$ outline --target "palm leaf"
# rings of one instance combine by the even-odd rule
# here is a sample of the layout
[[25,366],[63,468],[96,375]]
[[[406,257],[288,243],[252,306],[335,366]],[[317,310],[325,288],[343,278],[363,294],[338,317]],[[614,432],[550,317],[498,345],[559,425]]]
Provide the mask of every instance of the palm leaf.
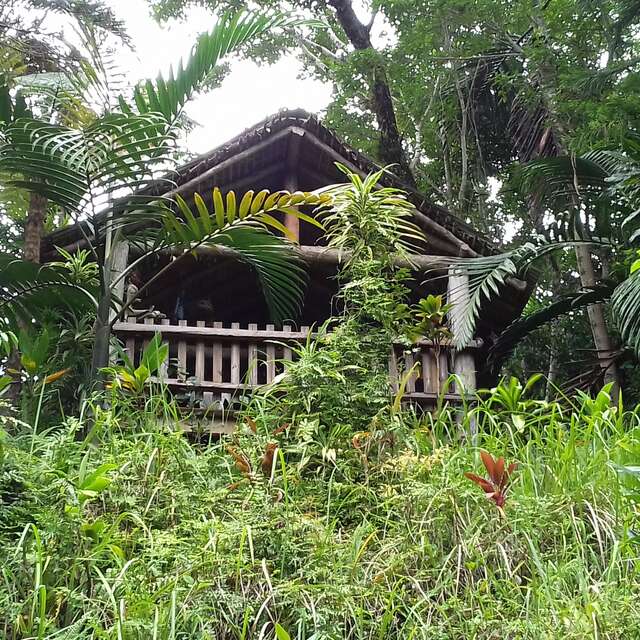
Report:
[[[118,102],[123,112],[108,113],[83,129],[76,129],[25,118],[14,121],[4,131],[4,140],[0,148],[0,169],[13,176],[12,184],[40,193],[78,218],[83,213],[91,215],[106,205],[113,193],[130,194],[149,186],[157,171],[172,165],[172,152],[175,140],[174,124],[183,106],[222,58],[255,37],[273,28],[286,28],[305,22],[278,14],[265,15],[246,13],[225,16],[210,33],[200,36],[187,63],[166,79],[159,77],[155,85],[149,81],[135,90],[134,98],[137,114],[122,96]],[[4,97],[3,106],[4,119],[13,112]]]
[[636,356],[640,357],[640,271],[636,270],[614,290],[611,299],[611,308],[613,317],[620,331],[622,339],[635,352]]
[[612,293],[613,287],[608,284],[581,290],[564,295],[556,301],[518,319],[506,328],[490,348],[487,361],[492,370],[497,371],[521,341],[530,334],[545,324],[561,316],[591,304],[602,302],[610,298]]
[[235,252],[242,261],[253,267],[259,280],[270,314],[274,321],[279,322],[295,317],[300,310],[307,281],[307,274],[302,261],[295,252],[290,244],[259,226],[248,223],[231,227],[215,239],[215,245],[225,247]]
[[[232,251],[243,261],[255,269],[272,317],[277,321],[294,317],[300,307],[306,279],[306,272],[300,259],[290,243],[270,233],[269,229],[283,230],[283,224],[272,215],[280,210],[323,228],[316,220],[297,210],[297,206],[323,206],[330,197],[312,192],[262,191],[255,195],[251,191],[243,197],[239,211],[236,207],[236,198],[232,191],[224,197],[217,189],[212,196],[213,211],[209,211],[203,198],[198,194],[194,195],[195,214],[184,199],[178,195],[175,199],[177,214],[166,203],[160,202],[154,216],[155,225],[141,227],[130,240],[142,247],[146,255],[168,250],[184,253],[193,252],[199,247],[222,247]],[[141,218],[138,212],[120,217],[116,225],[140,225]]]
[[42,266],[6,255],[0,255],[0,318],[5,318],[10,326],[16,327],[19,320],[30,321],[46,310],[63,307],[74,309],[96,307],[96,301],[91,291],[69,280],[65,273],[54,267]]
[[[317,21],[303,20],[278,13],[269,14],[233,12],[225,14],[209,33],[200,35],[186,63],[180,62],[175,72],[171,67],[167,79],[159,75],[154,83],[148,80],[137,87],[134,92],[134,101],[138,112],[141,116],[152,112],[161,113],[167,122],[174,122],[179,115],[184,105],[206,80],[220,60],[253,39],[276,28],[290,28],[301,24],[317,26],[325,26]],[[121,98],[120,105],[126,105],[126,101]],[[131,107],[124,107],[129,113]]]
[[[282,190],[271,193],[267,189],[255,194],[249,190],[242,199],[237,218],[236,199],[234,192],[229,191],[224,198],[216,187],[212,196],[212,212],[208,209],[204,200],[198,193],[194,194],[195,212],[180,195],[175,196],[175,202],[179,215],[172,210],[167,201],[156,201],[157,209],[151,214],[156,225],[139,230],[137,237],[157,248],[163,249],[168,247],[191,250],[201,245],[214,243],[219,234],[235,226],[241,226],[246,224],[261,225],[266,229],[273,229],[286,235],[290,232],[272,215],[280,211],[294,216],[323,230],[322,224],[312,217],[298,210],[298,206],[323,206],[330,200],[330,196],[313,192],[298,192],[292,193]],[[120,217],[115,225],[136,225],[140,227],[146,216],[138,210]]]
[[[526,277],[527,271],[535,261],[550,253],[574,246],[577,242],[552,242],[539,245],[528,243],[516,249],[502,254],[472,258],[451,258],[451,264],[458,275],[468,276],[468,295],[464,295],[455,303],[460,305],[460,321],[453,340],[457,349],[466,348],[474,338],[476,324],[483,304],[500,295],[503,288],[510,278]],[[595,244],[594,241],[586,244]]]

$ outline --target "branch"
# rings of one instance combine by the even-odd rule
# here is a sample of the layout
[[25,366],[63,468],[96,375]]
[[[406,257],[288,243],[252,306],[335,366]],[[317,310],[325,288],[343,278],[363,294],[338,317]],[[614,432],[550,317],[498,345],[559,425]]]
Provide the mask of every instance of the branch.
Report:
[[[395,165],[394,171],[409,187],[416,188],[416,183],[405,154],[403,147],[403,142],[398,128],[396,116],[388,81],[384,67],[381,62],[376,62],[370,73],[370,80],[373,106],[380,134],[379,149],[378,155],[384,164]],[[367,27],[358,19],[350,0],[329,0],[329,4],[334,7],[337,19],[354,48],[359,51],[374,50]]]
[[379,6],[375,7],[373,11],[370,19],[366,26],[367,32],[370,34],[372,28],[377,16],[379,12]]
[[[339,63],[343,62],[342,58],[332,51],[326,47],[303,36],[296,36],[301,45],[304,49],[308,51],[310,47],[314,47],[318,48],[321,52],[323,54],[332,60]],[[312,54],[314,58],[318,57]]]
[[422,142],[422,129],[431,110],[438,90],[441,76],[437,76],[434,88],[426,108],[416,125],[416,133],[415,137],[416,145],[416,150],[411,159],[409,166],[412,172],[415,172],[420,155],[420,149]]

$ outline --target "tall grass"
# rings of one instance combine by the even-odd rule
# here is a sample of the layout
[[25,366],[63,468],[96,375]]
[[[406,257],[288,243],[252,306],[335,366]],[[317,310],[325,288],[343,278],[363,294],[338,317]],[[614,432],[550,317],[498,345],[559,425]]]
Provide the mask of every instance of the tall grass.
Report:
[[[387,424],[355,438],[309,418],[273,437],[276,418],[269,403],[257,400],[250,407],[253,429],[242,425],[235,436],[220,441],[194,442],[168,427],[175,411],[161,396],[153,395],[144,406],[116,396],[108,410],[98,408],[39,434],[19,423],[5,422],[0,451],[0,635],[12,640],[31,638],[152,639],[205,638],[227,639],[276,638],[305,639],[466,638],[640,638],[637,530],[640,526],[635,476],[618,471],[640,460],[639,414],[611,405],[605,393],[594,399],[581,396],[561,404],[528,401],[521,385],[512,383],[481,395],[462,420],[449,408],[423,416],[407,411],[394,413]],[[463,474],[467,471],[481,472],[480,449],[519,463],[503,514]],[[259,467],[267,442],[279,442],[278,455],[268,475]],[[237,468],[229,447],[242,452],[252,469],[247,477]],[[464,435],[471,420],[479,427],[474,442]]]

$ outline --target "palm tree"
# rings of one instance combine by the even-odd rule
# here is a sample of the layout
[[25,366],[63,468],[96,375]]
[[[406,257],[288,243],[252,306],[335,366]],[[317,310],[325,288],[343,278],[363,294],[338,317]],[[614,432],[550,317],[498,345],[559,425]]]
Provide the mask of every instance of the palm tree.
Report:
[[[70,76],[90,67],[98,42],[110,36],[119,45],[130,45],[130,40],[122,22],[118,20],[112,10],[101,1],[71,0],[57,0],[45,2],[41,0],[20,0],[16,2],[8,2],[6,7],[0,10],[0,76],[3,82],[0,112],[0,122],[6,123],[15,118],[12,106],[26,105],[20,92],[27,93],[37,109],[40,119],[72,121],[94,115],[90,106],[82,100],[73,105],[66,91]],[[28,195],[23,237],[23,253],[25,260],[40,263],[40,244],[48,208],[47,199],[35,191]],[[84,42],[83,52],[68,43],[62,33],[56,33],[49,21],[47,13],[37,12],[42,9],[70,20]],[[19,87],[14,101],[8,87]]]
[[[470,276],[470,298],[464,309],[465,323],[455,339],[460,348],[472,338],[482,303],[496,294],[509,277],[523,277],[539,258],[570,247],[581,246],[589,251],[601,249],[619,254],[632,251],[640,236],[640,137],[630,132],[622,151],[599,150],[577,157],[560,156],[532,161],[523,167],[524,184],[546,200],[557,211],[566,211],[567,215],[555,231],[560,240],[529,243],[501,255],[455,261],[457,267]],[[516,321],[502,333],[492,347],[492,358],[496,369],[520,340],[543,324],[551,321],[559,316],[591,305],[609,302],[611,315],[626,346],[640,359],[640,258],[633,260],[624,277],[616,281],[611,279],[566,295],[547,306]],[[597,234],[588,240],[571,240],[576,219],[584,213],[574,205],[577,199],[586,206],[581,209],[590,211]],[[610,366],[614,354],[598,354],[603,370]]]
[[[165,78],[159,75],[155,82],[148,81],[135,88],[130,99],[122,95],[109,102],[114,105],[86,126],[74,127],[46,122],[27,116],[14,120],[4,127],[0,147],[0,172],[15,176],[10,182],[59,206],[79,224],[86,246],[100,267],[95,342],[92,367],[94,375],[107,364],[111,326],[124,311],[123,304],[113,292],[124,276],[114,282],[113,274],[117,251],[123,236],[143,236],[147,254],[170,250],[186,255],[200,245],[222,246],[235,253],[258,271],[276,319],[299,300],[303,274],[288,244],[267,231],[267,227],[280,227],[268,210],[320,202],[318,195],[310,194],[282,199],[283,194],[268,199],[264,192],[257,194],[246,211],[240,203],[237,212],[228,198],[226,207],[216,206],[212,216],[201,199],[195,199],[200,219],[189,217],[187,203],[161,195],[171,189],[170,169],[174,164],[174,150],[184,105],[205,81],[221,58],[253,39],[274,29],[285,29],[301,24],[300,20],[279,14],[264,15],[246,14],[225,15],[211,31],[199,37],[188,60]],[[97,74],[87,79],[96,86]],[[287,212],[303,216],[294,207]],[[282,278],[282,270],[287,270],[290,277]]]

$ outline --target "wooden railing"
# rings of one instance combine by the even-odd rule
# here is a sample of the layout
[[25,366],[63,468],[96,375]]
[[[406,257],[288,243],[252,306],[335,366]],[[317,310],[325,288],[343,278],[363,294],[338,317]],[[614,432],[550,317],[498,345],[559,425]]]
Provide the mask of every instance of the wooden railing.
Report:
[[[199,322],[188,324],[185,320],[173,325],[167,320],[147,319],[140,323],[133,317],[124,322],[116,323],[114,330],[135,364],[139,364],[142,351],[156,332],[160,332],[165,343],[169,345],[169,360],[157,377],[176,391],[197,392],[205,407],[224,400],[228,404],[247,391],[272,382],[284,370],[285,362],[295,359],[295,345],[307,339],[310,329],[307,325],[296,329],[286,325],[276,331],[274,325],[259,326],[255,324],[248,325]],[[461,396],[454,383],[448,381],[455,368],[455,353],[450,345],[444,343],[437,351],[430,341],[422,341],[409,353],[397,344],[390,350],[389,365],[391,388],[397,390],[406,372],[417,362],[414,373],[406,379],[405,400],[413,400],[422,404],[433,404],[443,392],[446,399],[459,401]]]

